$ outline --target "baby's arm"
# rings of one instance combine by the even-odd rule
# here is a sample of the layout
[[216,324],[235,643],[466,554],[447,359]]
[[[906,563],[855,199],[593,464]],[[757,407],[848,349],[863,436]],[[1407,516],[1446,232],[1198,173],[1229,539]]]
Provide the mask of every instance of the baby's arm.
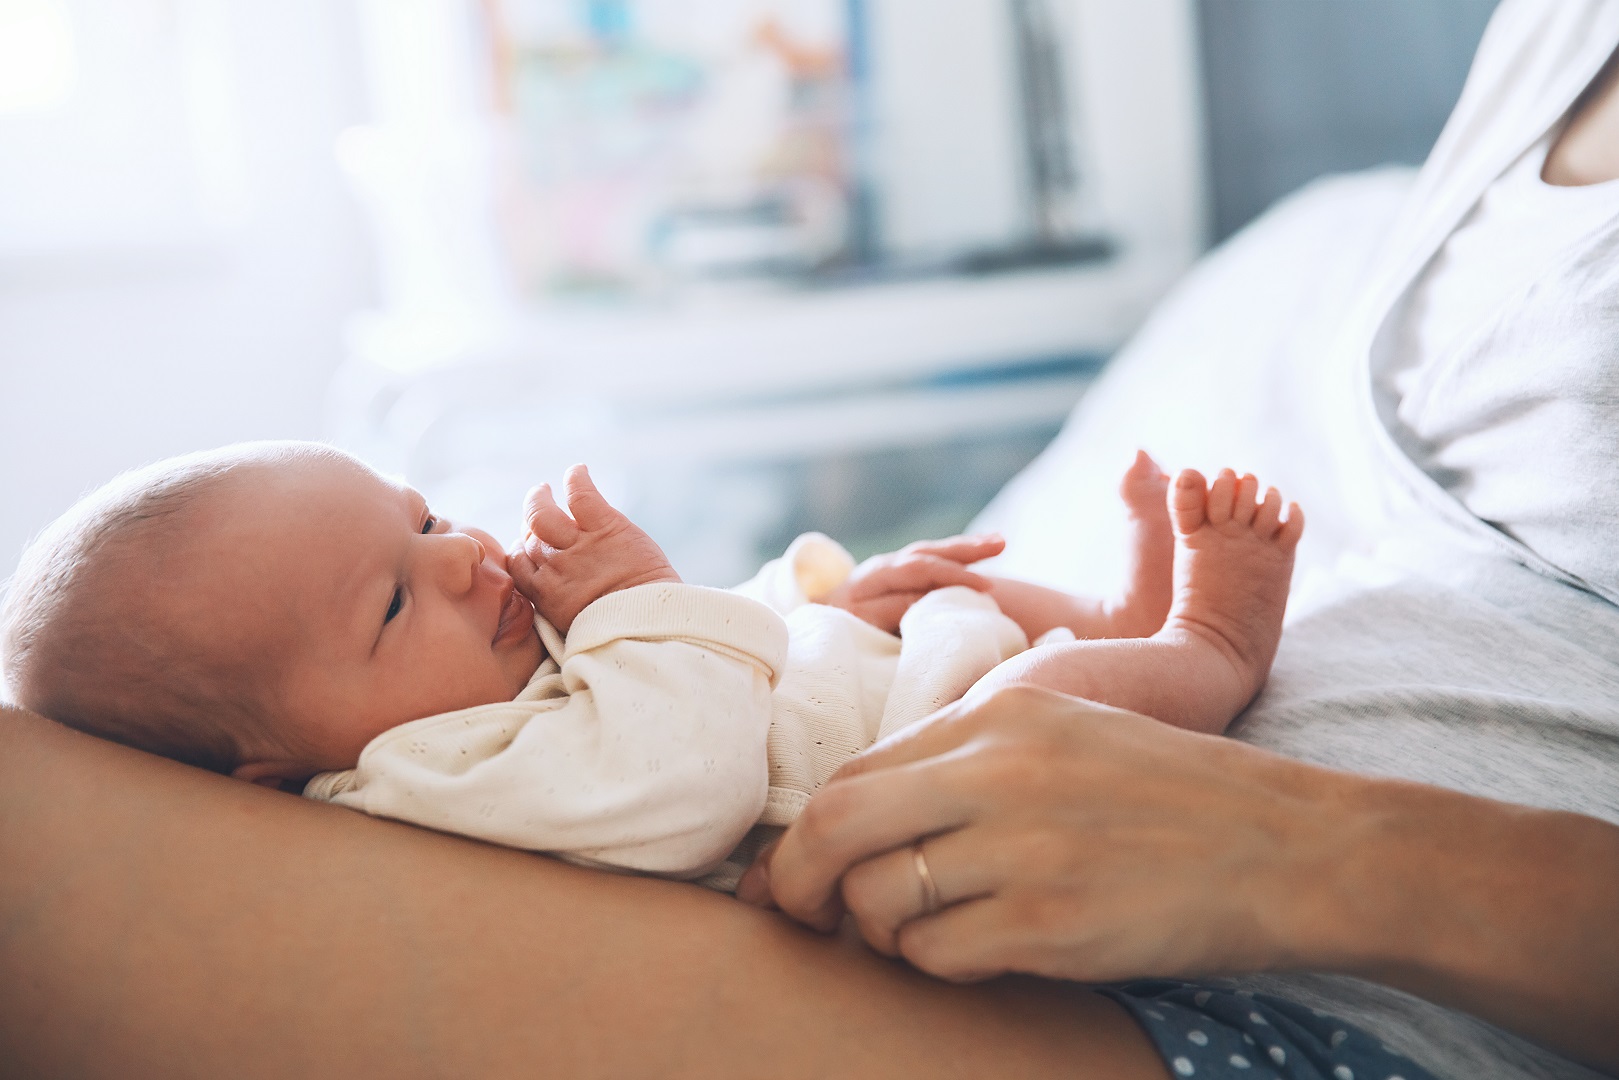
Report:
[[315,777],[305,796],[515,847],[556,853],[572,860],[679,877],[697,877],[719,864],[759,817],[767,796],[771,692],[787,660],[787,630],[782,618],[762,605],[728,592],[677,583],[660,583],[612,592],[581,612],[565,642],[545,628],[555,668],[545,668],[518,699],[431,717],[390,729],[367,746],[354,770]]
[[[952,585],[963,585],[989,594],[1003,613],[1017,623],[1031,642],[1055,627],[1067,627],[1080,639],[1125,636],[1118,633],[1116,605],[1106,601],[1076,596],[1029,582],[978,573],[967,568],[972,564],[999,554],[1006,548],[1004,538],[994,534],[961,536],[913,543],[897,552],[875,556],[862,562],[841,585],[830,592],[821,602],[844,609],[882,629],[895,633],[905,612],[927,592]],[[1158,628],[1156,624],[1141,633],[1149,634]]]
[[525,503],[526,532],[521,550],[511,557],[508,567],[519,590],[558,631],[565,635],[580,612],[604,595],[640,585],[681,580],[660,548],[649,536],[603,498],[593,484],[584,465],[570,467],[565,478],[567,511],[558,506],[547,483],[530,490]]
[[843,609],[883,630],[895,634],[906,611],[923,596],[936,589],[960,585],[980,591],[990,591],[993,580],[968,569],[969,565],[1001,553],[1006,541],[995,535],[977,536],[963,535],[937,540],[915,542],[898,551],[874,556],[855,566],[846,579],[817,601]]

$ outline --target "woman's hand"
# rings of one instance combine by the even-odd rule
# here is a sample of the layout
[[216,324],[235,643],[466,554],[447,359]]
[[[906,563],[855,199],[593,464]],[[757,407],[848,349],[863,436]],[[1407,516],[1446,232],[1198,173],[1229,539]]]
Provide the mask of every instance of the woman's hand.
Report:
[[[1041,690],[1018,686],[972,704],[960,703],[850,763],[832,779],[745,882],[738,895],[757,902],[769,897],[791,916],[824,931],[834,928],[847,910],[872,948],[947,979],[970,980],[1016,971],[1088,981],[1276,968],[1291,960],[1287,926],[1309,916],[1297,886],[1332,847],[1313,807],[1334,776],[1221,738],[1193,734],[1138,716]],[[913,845],[921,847],[941,909],[930,914]]]
[[992,587],[992,580],[967,569],[969,565],[1002,553],[1006,541],[997,535],[975,536],[962,535],[942,539],[915,542],[898,551],[874,556],[861,563],[844,582],[820,601],[827,605],[841,608],[888,633],[897,633],[901,618],[918,599],[935,589],[959,585],[986,592]]
[[[1497,802],[1431,786],[1336,772],[1033,687],[1014,687],[970,703],[959,703],[874,748],[841,769],[741,883],[739,898],[777,906],[806,924],[830,931],[848,911],[871,946],[943,978],[971,980],[1011,971],[1088,981],[1290,970],[1332,971],[1367,978],[1469,1012],[1608,1071],[1619,1070],[1619,934],[1619,827],[1594,818]],[[931,912],[923,866],[935,887],[939,908]]]

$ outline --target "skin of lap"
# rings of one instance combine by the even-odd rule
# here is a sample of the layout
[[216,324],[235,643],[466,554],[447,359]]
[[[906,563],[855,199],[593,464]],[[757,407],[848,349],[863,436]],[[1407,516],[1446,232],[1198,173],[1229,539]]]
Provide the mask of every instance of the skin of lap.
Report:
[[984,987],[950,987],[883,959],[853,941],[823,938],[709,891],[676,883],[606,874],[319,805],[88,738],[15,709],[0,715],[0,1054],[8,1078],[87,1077],[479,1076],[660,1077],[958,1076],[1162,1078],[1165,1071],[1138,1028],[1113,1003],[1072,987],[1015,979]]

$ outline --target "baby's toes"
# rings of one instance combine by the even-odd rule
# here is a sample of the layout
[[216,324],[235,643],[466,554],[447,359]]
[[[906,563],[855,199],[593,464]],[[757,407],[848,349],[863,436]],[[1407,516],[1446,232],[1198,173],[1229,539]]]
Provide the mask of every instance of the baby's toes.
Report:
[[1169,478],[1145,451],[1138,450],[1135,460],[1122,478],[1119,489],[1119,495],[1133,511],[1158,510],[1164,505]]
[[1208,487],[1205,479],[1197,470],[1187,469],[1178,474],[1172,496],[1172,514],[1176,531],[1182,535],[1191,535],[1207,522]]
[[1303,512],[1297,503],[1288,503],[1287,518],[1282,522],[1276,538],[1277,545],[1285,552],[1290,552],[1294,550],[1303,532],[1305,520]]
[[1236,482],[1232,507],[1232,520],[1237,524],[1246,527],[1251,526],[1255,518],[1259,485],[1256,477],[1251,474],[1245,474]]
[[1261,539],[1270,540],[1275,536],[1278,527],[1282,506],[1280,494],[1275,487],[1268,487],[1256,510],[1253,522],[1253,530]]
[[1233,519],[1233,507],[1238,481],[1235,472],[1229,468],[1221,470],[1213,482],[1209,485],[1207,503],[1207,513],[1209,522],[1216,527],[1224,526]]

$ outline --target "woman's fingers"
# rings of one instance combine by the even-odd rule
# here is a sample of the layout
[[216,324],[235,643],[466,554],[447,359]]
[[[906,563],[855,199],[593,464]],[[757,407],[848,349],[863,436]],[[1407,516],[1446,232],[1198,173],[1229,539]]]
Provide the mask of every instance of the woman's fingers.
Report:
[[[975,738],[995,732],[1005,718],[1047,700],[1074,703],[1078,700],[1054,692],[1027,686],[1018,686],[998,691],[986,698],[958,701],[942,708],[921,722],[890,735],[839,768],[830,779],[829,783],[868,773],[943,756],[964,746]],[[1084,707],[1113,711],[1091,703],[1079,703]]]
[[[806,913],[801,920],[826,930],[834,929],[843,912],[836,884],[844,871],[860,859],[852,856],[840,864],[838,854],[829,846],[836,838],[819,834],[836,827],[833,820],[840,811],[831,801],[837,798],[855,812],[863,805],[868,794],[880,797],[886,772],[910,763],[935,759],[964,745],[987,723],[993,723],[998,701],[1025,695],[1021,688],[1000,693],[973,708],[960,701],[944,708],[922,723],[891,735],[841,767],[815,797],[805,815],[760,855],[739,884],[738,897],[760,906],[783,907],[780,896],[792,894],[795,912]],[[840,790],[843,783],[871,773],[883,773],[871,789]],[[774,876],[781,847],[790,841],[790,847],[780,865],[787,880],[779,892]],[[874,838],[869,855],[896,847],[904,840],[886,843]],[[912,839],[946,828],[942,824],[914,830]],[[853,850],[860,850],[856,837],[846,837]],[[1049,692],[1029,690],[1029,695]]]
[[940,978],[957,982],[977,981],[1028,967],[1010,961],[1023,947],[1013,939],[1019,936],[1016,923],[1008,917],[1007,904],[997,896],[971,900],[946,908],[932,916],[911,921],[900,927],[896,937],[894,953],[921,970]]
[[777,905],[795,919],[826,932],[835,929],[844,911],[838,885],[846,871],[859,862],[906,845],[917,838],[952,829],[969,819],[968,810],[949,785],[927,775],[951,765],[949,755],[912,765],[901,765],[843,779],[822,789],[781,841],[769,864],[771,890]]
[[[806,924],[829,930],[843,912],[838,882],[858,864],[925,838],[939,846],[940,874],[953,897],[980,894],[994,887],[993,876],[1007,874],[1006,858],[1023,859],[1050,867],[1052,859],[998,839],[994,819],[1009,808],[1071,798],[1083,803],[1091,795],[1068,790],[1075,768],[1086,769],[1086,762],[1066,759],[1086,743],[1085,722],[1106,722],[1111,728],[1140,717],[1044,690],[1019,686],[946,707],[924,722],[888,738],[839,769],[780,840],[768,867],[771,891],[779,908]],[[956,853],[953,831],[963,827],[977,854]],[[991,879],[964,879],[962,867],[976,866]],[[1031,842],[1045,845],[1045,835]]]
[[555,549],[562,550],[572,546],[580,536],[580,525],[556,503],[549,484],[542,484],[530,490],[525,500],[524,513],[529,532],[537,539]]
[[896,935],[905,924],[949,907],[988,894],[1003,876],[1002,860],[995,855],[993,835],[980,830],[957,830],[923,838],[855,865],[844,875],[841,893],[846,909],[853,915],[863,937],[874,950],[889,956],[899,955]]
[[764,883],[784,912],[819,929],[833,929],[846,910],[873,948],[945,978],[969,981],[1010,970],[1087,981],[1223,970],[1263,970],[1286,962],[1300,936],[1287,897],[1301,881],[1314,880],[1340,838],[1312,812],[1330,775],[1229,740],[1183,731],[1145,717],[1028,687],[1013,687],[943,711],[852,761],[832,777],[778,841]]
[[824,930],[834,929],[843,911],[838,882],[857,863],[925,837],[948,832],[970,821],[984,800],[1010,798],[1025,781],[1031,757],[1001,735],[1008,721],[1021,718],[1026,724],[1052,723],[1061,730],[1074,712],[1124,713],[1038,688],[1020,686],[998,691],[987,698],[953,703],[921,723],[894,734],[838,769],[779,842],[767,868],[775,904],[798,920]]

